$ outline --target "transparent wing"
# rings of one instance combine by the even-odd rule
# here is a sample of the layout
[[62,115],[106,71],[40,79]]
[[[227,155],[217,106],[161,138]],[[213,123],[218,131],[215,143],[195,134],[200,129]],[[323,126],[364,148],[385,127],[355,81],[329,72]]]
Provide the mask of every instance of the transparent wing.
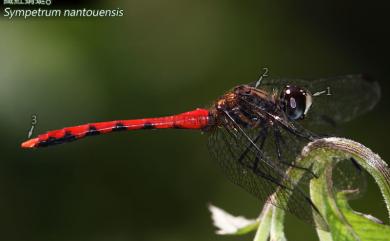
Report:
[[[214,129],[209,139],[209,146],[210,152],[230,181],[240,186],[263,202],[267,201],[280,208],[311,224],[317,223],[321,229],[326,229],[326,224],[318,210],[311,201],[308,194],[308,181],[313,176],[304,167],[297,167],[303,176],[299,181],[294,181],[286,174],[288,169],[293,167],[295,158],[301,147],[305,142],[295,138],[286,136],[292,134],[281,129],[279,133],[275,135],[275,128],[264,125],[256,128],[250,128],[242,129],[226,118],[222,125]],[[282,146],[288,146],[292,144],[289,149]]]
[[355,199],[359,198],[363,195],[367,187],[366,172],[352,157],[351,159],[341,160],[339,161],[332,171],[332,177],[334,185],[333,189],[334,188],[336,192],[343,191],[347,195],[348,199]]
[[289,85],[294,85],[306,88],[308,90],[313,94],[317,93],[317,96],[314,96],[312,106],[304,122],[306,126],[310,126],[320,124],[325,124],[336,125],[350,120],[369,111],[376,105],[380,98],[380,88],[378,82],[371,82],[363,75],[347,75],[330,78],[326,78],[311,80],[275,78],[276,79],[267,78],[263,80],[258,88],[269,90],[269,91],[274,90],[279,93],[284,86]]

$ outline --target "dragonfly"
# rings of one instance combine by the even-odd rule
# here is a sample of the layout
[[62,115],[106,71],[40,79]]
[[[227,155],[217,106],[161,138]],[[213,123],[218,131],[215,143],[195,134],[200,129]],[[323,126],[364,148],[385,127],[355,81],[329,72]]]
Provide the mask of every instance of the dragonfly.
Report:
[[[281,78],[263,78],[259,81],[234,87],[219,98],[208,109],[200,108],[179,114],[162,117],[111,121],[85,124],[46,132],[22,143],[21,148],[40,148],[74,141],[87,137],[119,131],[132,130],[173,129],[191,129],[209,133],[208,144],[211,154],[230,181],[236,184],[255,196],[262,202],[270,202],[275,206],[282,209],[311,224],[316,220],[322,219],[321,214],[310,198],[307,181],[317,177],[310,167],[303,167],[295,162],[303,147],[308,143],[324,136],[323,131],[348,121],[371,110],[376,104],[380,97],[380,89],[378,83],[370,81],[363,75],[346,75],[329,78],[323,78],[310,80]],[[299,181],[293,180],[286,172],[292,169],[299,170],[303,172],[307,178],[303,178]],[[270,198],[277,190],[277,194]]]

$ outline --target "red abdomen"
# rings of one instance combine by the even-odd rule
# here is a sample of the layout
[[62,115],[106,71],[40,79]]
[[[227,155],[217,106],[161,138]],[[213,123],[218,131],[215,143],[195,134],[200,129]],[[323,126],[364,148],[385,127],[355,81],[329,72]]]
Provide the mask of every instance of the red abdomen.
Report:
[[50,131],[35,138],[26,141],[21,144],[21,147],[26,148],[43,147],[72,141],[80,139],[86,136],[90,136],[108,133],[115,131],[128,130],[151,129],[167,129],[171,128],[184,129],[204,129],[209,125],[212,117],[207,109],[196,109],[196,110],[170,116],[154,118],[150,118],[131,120],[120,120],[104,122],[93,123],[70,127],[67,127],[62,129]]

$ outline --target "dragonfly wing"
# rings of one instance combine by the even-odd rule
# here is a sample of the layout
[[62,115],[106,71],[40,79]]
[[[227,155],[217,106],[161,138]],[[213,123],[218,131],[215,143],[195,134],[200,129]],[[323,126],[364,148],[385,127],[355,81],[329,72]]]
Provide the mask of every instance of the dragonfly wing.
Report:
[[[287,169],[292,166],[284,164],[275,159],[278,154],[273,152],[268,156],[269,151],[274,150],[275,143],[273,139],[269,139],[272,135],[272,130],[265,126],[251,129],[243,129],[244,133],[226,120],[226,123],[214,129],[209,139],[209,146],[210,152],[230,181],[238,185],[256,197],[263,202],[267,201],[280,208],[313,225],[317,223],[321,229],[326,229],[326,224],[318,210],[311,201],[308,192],[307,178],[302,178],[299,182],[295,182],[290,179],[286,173]],[[295,155],[298,148],[290,150],[295,154],[285,153],[288,157],[290,164]],[[302,170],[302,174],[306,176],[307,172]]]
[[347,195],[348,199],[356,199],[361,197],[365,192],[367,188],[367,174],[365,170],[357,163],[358,162],[351,157],[350,159],[340,160],[332,170],[332,177],[334,185],[334,190],[337,192],[343,191]]

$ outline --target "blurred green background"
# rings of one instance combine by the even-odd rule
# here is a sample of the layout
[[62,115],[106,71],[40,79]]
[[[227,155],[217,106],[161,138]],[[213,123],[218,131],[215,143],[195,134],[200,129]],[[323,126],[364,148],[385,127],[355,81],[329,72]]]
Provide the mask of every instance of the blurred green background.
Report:
[[[389,43],[386,10],[379,0],[367,3],[327,1],[323,2],[300,1],[282,2],[273,1],[191,0],[143,0],[119,1],[83,2],[67,7],[114,8],[120,7],[125,10],[125,17],[9,20],[3,17],[0,21],[0,114],[1,149],[0,174],[0,240],[15,241],[61,240],[68,241],[108,240],[112,241],[133,240],[173,241],[182,240],[251,240],[254,236],[232,237],[215,236],[206,205],[212,203],[233,213],[255,218],[262,207],[252,196],[229,182],[211,159],[207,150],[207,136],[195,131],[174,130],[127,132],[91,138],[70,144],[36,150],[23,150],[18,147],[26,137],[31,124],[31,114],[38,114],[35,135],[48,130],[83,123],[119,119],[158,116],[182,112],[198,107],[207,107],[215,99],[233,86],[256,80],[264,67],[268,67],[271,76],[313,78],[353,73],[367,73],[381,83],[383,97],[375,110],[345,126],[346,136],[362,143],[381,155],[384,160],[390,160],[390,150],[387,143],[389,135]],[[355,208],[387,221],[387,212],[377,187],[370,181],[365,197],[352,203]],[[288,217],[287,232],[289,240],[317,240],[312,228],[293,217]]]

